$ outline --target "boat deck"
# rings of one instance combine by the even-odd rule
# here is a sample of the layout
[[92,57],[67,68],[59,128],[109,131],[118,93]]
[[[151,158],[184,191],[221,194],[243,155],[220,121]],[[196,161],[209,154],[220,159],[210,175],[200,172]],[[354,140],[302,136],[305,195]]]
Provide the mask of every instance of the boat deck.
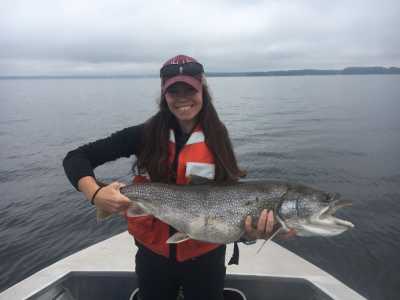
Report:
[[[11,287],[0,294],[0,299],[29,299],[33,300],[50,299],[129,299],[129,295],[135,287],[134,254],[136,250],[133,240],[128,233],[124,232],[104,241],[91,246],[51,265]],[[255,254],[262,243],[258,243],[250,246],[240,245],[240,265],[227,266],[227,273],[226,286],[239,288],[244,291],[248,299],[267,299],[274,295],[273,299],[366,299],[332,276],[293,253],[273,242],[267,243],[259,254]],[[226,258],[230,258],[232,247],[228,246]],[[63,292],[65,298],[61,298]]]

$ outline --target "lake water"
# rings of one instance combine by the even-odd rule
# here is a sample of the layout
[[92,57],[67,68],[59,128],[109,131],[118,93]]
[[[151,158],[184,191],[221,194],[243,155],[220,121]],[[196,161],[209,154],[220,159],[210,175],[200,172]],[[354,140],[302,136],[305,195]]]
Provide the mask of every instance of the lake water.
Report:
[[[354,230],[333,238],[297,238],[277,242],[327,271],[369,299],[397,299],[400,294],[400,218],[400,76],[369,75],[363,76],[246,77],[240,78],[208,78],[217,109],[229,130],[240,165],[248,171],[248,178],[270,178],[294,181],[337,192],[354,201],[351,208],[338,212],[338,216],[352,221],[356,226]],[[142,122],[155,112],[159,86],[159,79],[47,79],[43,80],[0,80],[0,291],[59,259],[126,229],[126,223],[118,217],[100,224],[96,224],[94,208],[68,183],[62,168],[62,159],[68,151],[84,143],[106,136],[119,129]],[[133,157],[106,164],[96,169],[96,176],[107,181],[113,180],[130,181]],[[267,253],[260,252],[265,255],[266,267],[268,262]]]

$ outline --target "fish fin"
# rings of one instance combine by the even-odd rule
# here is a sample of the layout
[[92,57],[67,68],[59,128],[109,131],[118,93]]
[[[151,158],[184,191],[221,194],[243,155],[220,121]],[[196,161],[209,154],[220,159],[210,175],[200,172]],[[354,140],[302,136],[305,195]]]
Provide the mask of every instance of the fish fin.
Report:
[[191,238],[185,233],[178,232],[174,234],[166,241],[169,244],[177,244],[185,241]]
[[110,217],[113,214],[108,212],[107,212],[101,209],[97,208],[96,211],[96,217],[97,221],[101,221],[106,219]]
[[291,230],[286,224],[280,217],[277,213],[275,216],[275,217],[280,225],[281,225],[281,230],[282,228],[285,232],[289,232]]
[[143,210],[143,209],[136,205],[132,205],[127,209],[126,214],[127,217],[134,217],[145,216],[150,215]]
[[350,200],[344,199],[337,199],[339,200],[335,200],[331,202],[330,202],[328,210],[327,209],[326,213],[333,214],[340,208],[345,207],[352,206],[352,202]]
[[256,253],[258,254],[265,245],[266,243],[270,241],[282,230],[284,229],[281,227],[275,231],[268,239],[265,239],[260,247],[257,251]]
[[189,178],[189,184],[194,185],[208,184],[209,183],[214,182],[213,180],[208,178],[196,175],[189,175],[188,180]]

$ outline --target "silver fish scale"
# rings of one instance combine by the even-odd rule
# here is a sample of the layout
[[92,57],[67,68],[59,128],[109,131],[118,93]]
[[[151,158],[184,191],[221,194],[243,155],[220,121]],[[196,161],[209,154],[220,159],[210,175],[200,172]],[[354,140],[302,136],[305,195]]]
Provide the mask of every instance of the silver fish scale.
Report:
[[337,197],[332,194],[302,185],[285,182],[269,181],[246,181],[233,184],[219,184],[213,183],[198,185],[170,185],[158,183],[135,184],[121,189],[121,193],[137,203],[146,213],[151,214],[185,234],[194,239],[217,243],[229,243],[240,239],[244,232],[244,221],[247,215],[251,215],[255,226],[263,209],[273,210],[279,216],[278,221],[285,228],[294,229],[298,236],[311,236],[315,235],[330,236],[339,234],[355,226],[349,222],[336,218],[331,214],[346,203],[337,201]]
[[239,239],[244,231],[244,220],[247,215],[252,215],[254,225],[263,209],[275,209],[289,189],[287,183],[263,182],[247,182],[243,184],[220,185],[212,184],[178,186],[158,183],[151,183],[131,185],[121,189],[122,193],[132,200],[138,202],[146,212],[171,225],[179,231],[187,233],[190,237],[199,240],[220,243],[228,243]]

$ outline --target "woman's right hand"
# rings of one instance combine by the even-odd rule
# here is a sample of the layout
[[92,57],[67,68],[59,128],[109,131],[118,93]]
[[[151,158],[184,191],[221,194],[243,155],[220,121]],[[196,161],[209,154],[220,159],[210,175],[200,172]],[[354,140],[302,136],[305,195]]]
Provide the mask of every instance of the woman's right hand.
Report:
[[121,194],[120,189],[126,185],[119,182],[114,182],[100,189],[96,196],[95,195],[94,203],[97,208],[109,213],[122,213],[126,211],[133,203],[130,199],[125,196]]

